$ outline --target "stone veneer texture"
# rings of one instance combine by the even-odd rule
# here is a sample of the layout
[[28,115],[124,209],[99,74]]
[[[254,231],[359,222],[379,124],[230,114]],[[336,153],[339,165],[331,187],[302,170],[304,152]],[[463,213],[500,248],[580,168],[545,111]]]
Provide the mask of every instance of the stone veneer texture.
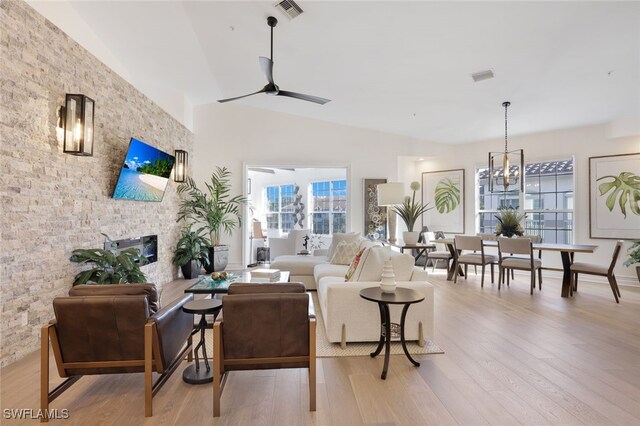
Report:
[[[2,172],[0,179],[1,229],[0,239],[1,365],[7,365],[39,347],[40,327],[53,318],[52,298],[66,295],[79,268],[68,260],[73,249],[101,247],[105,241],[102,232],[114,239],[131,238],[151,234],[158,234],[158,262],[142,267],[149,281],[161,286],[175,278],[178,269],[172,265],[173,250],[179,234],[179,227],[175,221],[178,205],[175,182],[170,180],[162,202],[147,202],[115,200],[111,197],[131,137],[135,137],[172,154],[176,148],[193,152],[193,134],[54,25],[21,0],[2,0],[0,7],[0,62],[1,138],[0,165]],[[61,130],[57,129],[58,113],[66,93],[82,93],[95,100],[95,145],[93,157],[81,157],[63,154]]]

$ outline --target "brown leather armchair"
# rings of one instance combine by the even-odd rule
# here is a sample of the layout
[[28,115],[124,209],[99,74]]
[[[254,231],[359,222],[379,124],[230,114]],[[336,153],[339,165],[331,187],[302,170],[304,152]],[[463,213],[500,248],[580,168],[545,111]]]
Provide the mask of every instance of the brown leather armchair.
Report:
[[316,411],[316,352],[315,348],[316,324],[315,313],[311,296],[305,292],[305,286],[300,283],[274,284],[253,284],[235,283],[229,286],[228,294],[223,297],[223,307],[222,318],[218,318],[214,324],[214,368],[213,379],[214,389],[213,396],[214,417],[220,417],[220,400],[222,391],[221,378],[230,370],[274,369],[281,368],[309,368],[309,387],[310,411]]
[[[152,416],[152,398],[184,358],[185,353],[191,348],[191,333],[193,329],[193,315],[182,312],[182,306],[193,298],[192,294],[176,300],[154,313],[158,306],[157,292],[154,284],[101,285],[78,286],[71,289],[69,297],[54,298],[53,305],[56,319],[41,328],[41,408],[43,413],[47,413],[49,404],[83,375],[132,373],[145,372],[145,417]],[[68,379],[50,392],[49,387],[49,339],[51,343],[59,375]],[[161,374],[157,381],[153,384],[152,375],[154,371]],[[48,421],[45,415],[42,421]]]

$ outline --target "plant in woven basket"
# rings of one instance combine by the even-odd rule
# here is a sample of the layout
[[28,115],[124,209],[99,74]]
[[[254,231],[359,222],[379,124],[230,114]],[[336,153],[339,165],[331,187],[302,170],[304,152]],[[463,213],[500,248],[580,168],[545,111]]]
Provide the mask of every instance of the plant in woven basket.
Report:
[[521,222],[527,216],[524,214],[519,212],[517,208],[509,207],[499,209],[499,215],[494,216],[499,222],[496,226],[496,235],[500,235],[506,237],[521,236],[525,233]]

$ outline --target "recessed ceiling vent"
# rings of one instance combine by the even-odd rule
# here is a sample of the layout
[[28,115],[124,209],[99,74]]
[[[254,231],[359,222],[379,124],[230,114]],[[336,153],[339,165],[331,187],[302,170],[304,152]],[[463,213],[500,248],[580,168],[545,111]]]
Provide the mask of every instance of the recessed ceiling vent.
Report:
[[472,74],[472,77],[475,83],[476,82],[494,78],[494,73],[490,70],[485,70],[487,71],[483,71],[476,73]]
[[291,19],[295,18],[304,12],[299,5],[292,0],[284,0],[275,4],[274,6],[279,9],[287,16]]

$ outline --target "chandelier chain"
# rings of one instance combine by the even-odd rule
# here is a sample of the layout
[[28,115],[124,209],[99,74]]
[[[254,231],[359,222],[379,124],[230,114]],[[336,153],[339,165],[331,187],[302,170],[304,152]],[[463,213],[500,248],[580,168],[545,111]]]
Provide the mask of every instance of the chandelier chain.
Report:
[[507,111],[509,104],[510,103],[506,102],[503,104],[505,108],[505,155],[506,155],[508,151],[507,138]]

